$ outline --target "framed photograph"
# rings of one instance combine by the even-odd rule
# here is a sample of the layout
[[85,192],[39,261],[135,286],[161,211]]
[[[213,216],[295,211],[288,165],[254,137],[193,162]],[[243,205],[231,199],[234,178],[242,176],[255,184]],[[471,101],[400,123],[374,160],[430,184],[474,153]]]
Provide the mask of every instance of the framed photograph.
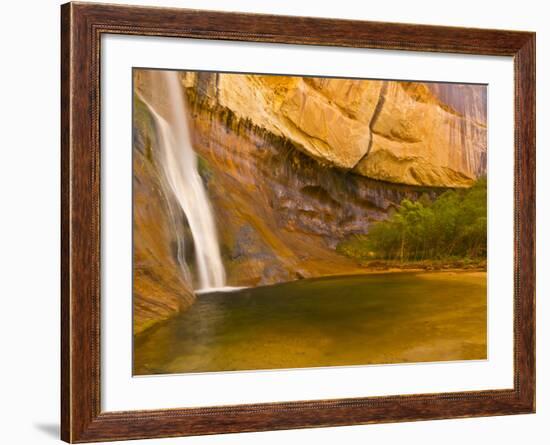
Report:
[[535,33],[523,32],[67,2],[62,8],[62,179],[62,439],[70,443],[465,417],[534,413],[535,401]]

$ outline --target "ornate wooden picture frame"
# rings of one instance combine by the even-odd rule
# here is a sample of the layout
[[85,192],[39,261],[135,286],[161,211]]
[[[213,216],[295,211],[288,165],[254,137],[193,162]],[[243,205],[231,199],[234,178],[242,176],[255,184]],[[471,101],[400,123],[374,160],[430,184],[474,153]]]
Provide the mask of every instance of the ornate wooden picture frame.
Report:
[[[61,149],[62,242],[61,247],[61,333],[61,431],[62,439],[71,443],[329,426],[528,413],[535,412],[535,33],[525,32],[263,15],[69,2],[61,7]],[[243,41],[485,55],[510,56],[514,58],[515,92],[514,330],[514,389],[322,400],[123,412],[102,412],[100,400],[100,332],[101,281],[100,270],[100,161],[100,82],[101,36],[115,34]]]

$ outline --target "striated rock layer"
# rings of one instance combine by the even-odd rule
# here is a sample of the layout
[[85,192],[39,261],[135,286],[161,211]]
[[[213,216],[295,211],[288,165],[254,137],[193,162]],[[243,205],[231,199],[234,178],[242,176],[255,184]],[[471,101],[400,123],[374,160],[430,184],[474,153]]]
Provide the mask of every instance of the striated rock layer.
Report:
[[337,242],[353,233],[365,233],[372,223],[385,218],[389,209],[397,205],[403,198],[418,199],[423,193],[434,194],[433,190],[412,189],[406,186],[386,184],[319,164],[290,145],[283,139],[260,134],[258,130],[219,109],[207,114],[201,107],[196,107],[191,120],[194,130],[194,148],[200,156],[200,171],[208,191],[218,224],[222,254],[230,285],[264,285],[311,277],[365,272],[355,262],[335,252]]
[[287,139],[302,152],[322,163],[351,171],[369,178],[402,184],[443,187],[466,187],[486,171],[486,86],[391,81],[295,77],[285,76],[187,72],[182,74],[182,82],[208,106],[220,106],[229,109],[239,118],[251,121],[255,125],[273,134]]

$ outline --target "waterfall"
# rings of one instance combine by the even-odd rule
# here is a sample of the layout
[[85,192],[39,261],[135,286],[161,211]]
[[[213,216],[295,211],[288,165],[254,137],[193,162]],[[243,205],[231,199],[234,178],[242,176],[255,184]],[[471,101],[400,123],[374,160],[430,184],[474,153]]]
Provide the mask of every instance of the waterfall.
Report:
[[226,280],[224,267],[222,262],[212,209],[204,186],[198,171],[197,157],[192,146],[187,119],[187,109],[177,71],[157,71],[155,78],[162,83],[161,87],[166,91],[166,105],[163,109],[165,116],[160,116],[150,104],[140,94],[140,99],[146,104],[155,120],[158,132],[158,141],[161,154],[160,159],[161,166],[168,185],[178,204],[184,212],[188,222],[194,243],[196,267],[200,290],[223,288]]

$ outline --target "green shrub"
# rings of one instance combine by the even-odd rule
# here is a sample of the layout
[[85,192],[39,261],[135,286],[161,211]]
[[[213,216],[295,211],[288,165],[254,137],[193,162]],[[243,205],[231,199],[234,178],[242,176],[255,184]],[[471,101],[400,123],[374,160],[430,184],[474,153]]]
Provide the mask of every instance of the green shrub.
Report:
[[487,239],[487,181],[482,177],[470,189],[448,190],[432,202],[423,198],[415,202],[404,198],[399,207],[386,220],[374,224],[366,235],[355,235],[341,242],[337,247],[337,251],[348,256],[361,260],[372,258],[406,261],[417,261],[429,259],[463,258],[485,258]]
[[337,252],[346,256],[357,259],[361,261],[367,260],[373,257],[373,253],[369,251],[369,243],[368,239],[366,235],[352,235],[351,237],[339,243],[336,248]]

